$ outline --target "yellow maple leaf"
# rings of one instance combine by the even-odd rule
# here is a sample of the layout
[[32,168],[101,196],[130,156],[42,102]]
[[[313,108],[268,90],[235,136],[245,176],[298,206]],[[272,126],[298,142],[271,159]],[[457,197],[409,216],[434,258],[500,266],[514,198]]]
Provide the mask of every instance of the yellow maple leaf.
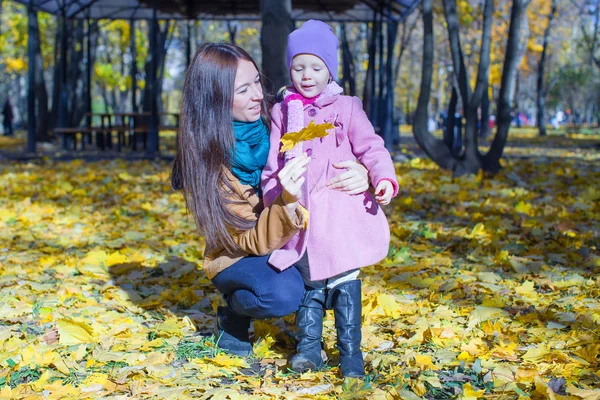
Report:
[[485,390],[475,390],[470,383],[466,383],[463,387],[462,399],[467,400],[475,400],[481,398],[482,398],[485,393]]
[[65,318],[57,321],[59,336],[59,343],[63,345],[71,345],[94,342],[94,332],[91,326],[86,323]]
[[233,357],[223,353],[217,355],[213,358],[205,358],[204,360],[213,364],[223,367],[247,367],[248,365],[245,359],[238,357]]
[[534,283],[531,281],[526,281],[520,286],[515,288],[515,291],[519,294],[523,296],[530,297],[537,297],[537,293],[535,292]]
[[107,255],[105,251],[101,250],[94,250],[89,252],[88,252],[85,257],[81,261],[83,265],[93,265],[97,266],[100,265],[106,261],[107,257]]
[[589,344],[584,346],[579,350],[573,353],[580,357],[591,364],[595,363],[596,360],[600,354],[600,344],[596,343],[597,344]]
[[416,354],[415,357],[415,362],[421,369],[422,370],[428,370],[426,369],[436,370],[439,368],[433,364],[431,356],[425,355]]
[[316,125],[313,120],[309,125],[298,132],[288,133],[282,136],[281,140],[282,146],[279,152],[282,152],[293,149],[298,143],[305,141],[324,137],[328,135],[327,130],[334,128],[333,124],[329,123],[320,124]]
[[531,216],[533,215],[532,206],[531,204],[520,201],[515,207],[515,211],[518,213],[522,213]]
[[272,350],[272,346],[275,341],[271,336],[267,336],[254,343],[253,347],[253,353],[255,357],[262,358],[266,358],[271,357],[277,353]]
[[107,256],[106,260],[105,262],[106,266],[111,266],[128,262],[128,258],[127,256],[122,254],[118,251],[116,251]]
[[486,228],[485,230],[485,226],[483,223],[479,223],[475,225],[475,226],[469,234],[465,235],[466,238],[472,239],[487,235]]
[[376,298],[377,304],[381,309],[384,316],[393,318],[394,319],[398,319],[401,314],[401,308],[399,304],[393,296],[385,293],[379,293]]
[[[34,382],[30,384],[32,389],[40,392],[46,389],[47,389],[47,385],[49,384],[49,381],[53,376],[49,369],[46,369],[40,377],[39,379]],[[0,394],[0,398],[4,398],[1,396]]]
[[585,400],[600,400],[600,389],[582,389],[568,383],[567,388],[568,393],[579,397]]
[[168,318],[156,328],[156,337],[171,337],[175,336],[180,337],[184,336],[183,328],[187,325],[182,321],[181,321],[176,318]]
[[543,360],[547,357],[550,352],[550,348],[543,344],[539,344],[537,348],[532,348],[528,349],[526,353],[522,357],[523,360],[528,361],[532,363],[537,363]]
[[480,306],[476,306],[469,316],[469,327],[477,326],[481,322],[507,316],[508,314],[507,312],[499,308],[491,307]]

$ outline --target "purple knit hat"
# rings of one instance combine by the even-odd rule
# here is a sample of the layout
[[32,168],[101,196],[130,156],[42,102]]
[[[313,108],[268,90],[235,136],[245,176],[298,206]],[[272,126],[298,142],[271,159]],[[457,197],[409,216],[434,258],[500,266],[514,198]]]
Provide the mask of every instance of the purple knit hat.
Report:
[[337,80],[338,74],[338,40],[331,27],[327,24],[321,21],[315,20],[309,20],[300,27],[288,35],[287,54],[287,63],[288,71],[290,70],[292,61],[295,56],[301,54],[310,54],[319,57],[325,64],[334,80]]

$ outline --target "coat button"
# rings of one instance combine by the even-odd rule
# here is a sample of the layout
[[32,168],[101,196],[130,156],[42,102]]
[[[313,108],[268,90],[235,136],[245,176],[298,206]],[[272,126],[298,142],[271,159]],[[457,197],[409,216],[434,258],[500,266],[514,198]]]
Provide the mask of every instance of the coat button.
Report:
[[308,148],[310,149],[307,149],[306,154],[307,152],[307,156],[311,157],[312,155],[312,148]]
[[312,108],[308,110],[308,114],[311,118],[312,117],[316,116],[317,112],[315,108]]

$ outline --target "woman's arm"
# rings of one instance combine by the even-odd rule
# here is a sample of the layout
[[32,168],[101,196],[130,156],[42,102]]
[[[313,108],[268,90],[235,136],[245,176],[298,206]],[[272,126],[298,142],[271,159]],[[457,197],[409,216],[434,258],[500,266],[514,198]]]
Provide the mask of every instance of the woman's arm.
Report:
[[297,157],[286,164],[276,176],[281,185],[282,191],[270,205],[266,206],[258,216],[253,212],[252,208],[246,200],[241,199],[230,204],[230,211],[247,220],[256,220],[256,225],[249,230],[233,232],[232,236],[235,242],[242,250],[255,255],[266,255],[281,247],[286,243],[301,229],[307,224],[307,214],[298,203],[305,177],[306,167],[310,159],[306,157]]
[[256,225],[248,230],[232,232],[232,238],[241,250],[251,254],[261,256],[266,255],[283,246],[304,226],[306,217],[299,209],[294,210],[294,214],[290,215],[288,209],[283,201],[282,196],[278,196],[270,206],[264,208],[258,216],[255,215],[256,221]]

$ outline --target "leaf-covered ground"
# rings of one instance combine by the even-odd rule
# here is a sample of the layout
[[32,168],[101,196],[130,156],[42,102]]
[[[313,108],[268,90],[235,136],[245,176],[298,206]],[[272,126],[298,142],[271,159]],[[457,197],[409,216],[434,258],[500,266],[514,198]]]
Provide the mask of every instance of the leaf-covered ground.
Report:
[[171,192],[167,183],[169,166],[165,161],[54,162],[49,160],[26,163],[0,162],[0,399],[172,398],[259,399],[320,398],[416,399],[475,398],[600,399],[600,171],[598,137],[553,137],[542,140],[523,135],[510,140],[505,168],[498,176],[456,179],[418,156],[396,166],[402,192],[388,209],[393,242],[387,260],[363,271],[363,345],[368,376],[366,383],[339,379],[332,314],[328,314],[325,324],[328,369],[318,373],[297,374],[287,368],[287,360],[293,352],[293,318],[254,322],[255,356],[251,358],[230,357],[214,347],[214,309],[221,300],[201,270],[202,245],[186,212],[181,194]]

